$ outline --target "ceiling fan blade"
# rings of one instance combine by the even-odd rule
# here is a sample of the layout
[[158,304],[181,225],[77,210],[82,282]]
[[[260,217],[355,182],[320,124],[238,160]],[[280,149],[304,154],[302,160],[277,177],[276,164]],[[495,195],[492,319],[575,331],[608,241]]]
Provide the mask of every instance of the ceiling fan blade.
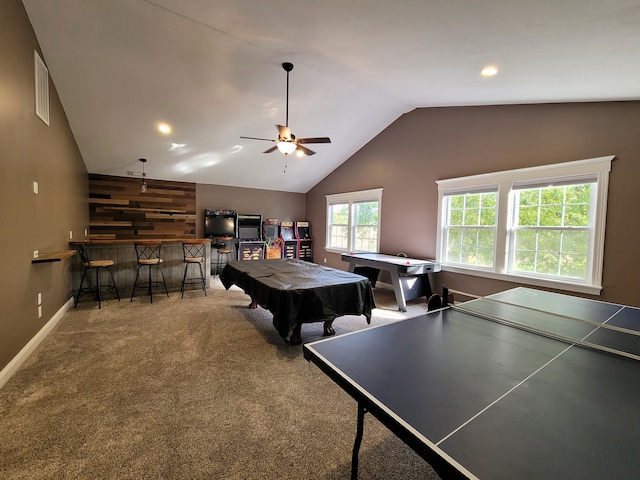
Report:
[[297,139],[297,143],[301,144],[320,143],[331,143],[331,141],[329,137],[317,137],[315,138],[305,138]]
[[310,156],[315,154],[315,152],[303,146],[298,144],[296,150],[298,150],[302,151],[305,155]]
[[290,129],[286,126],[278,125],[277,126],[279,133],[279,137],[283,139],[289,139],[289,141],[292,137]]
[[253,137],[242,136],[239,138],[248,139],[258,140],[265,141],[274,142],[277,140],[261,138]]
[[263,152],[264,153],[270,153],[276,150],[277,150],[277,146],[274,146],[270,148]]

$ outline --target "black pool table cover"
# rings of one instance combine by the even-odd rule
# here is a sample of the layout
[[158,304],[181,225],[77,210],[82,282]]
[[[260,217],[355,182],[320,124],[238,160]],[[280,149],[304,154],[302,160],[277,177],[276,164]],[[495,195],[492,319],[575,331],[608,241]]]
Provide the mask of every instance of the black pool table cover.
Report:
[[258,304],[273,313],[273,324],[284,339],[288,340],[295,327],[304,323],[321,322],[331,322],[337,317],[345,315],[365,315],[368,324],[375,305],[370,281],[364,276],[296,259],[272,259],[249,261],[232,261],[227,264],[219,276],[226,290],[235,284],[242,289]]

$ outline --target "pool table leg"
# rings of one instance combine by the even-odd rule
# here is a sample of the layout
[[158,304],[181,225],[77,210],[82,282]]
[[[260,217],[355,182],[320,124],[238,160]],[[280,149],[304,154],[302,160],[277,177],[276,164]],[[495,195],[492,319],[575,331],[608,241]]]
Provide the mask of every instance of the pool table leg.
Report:
[[333,319],[329,320],[325,320],[324,323],[324,336],[330,336],[335,335],[335,331],[332,326],[333,320]]
[[301,336],[301,324],[299,324],[294,327],[289,339],[289,343],[292,345],[298,345],[302,343]]
[[[301,336],[301,324],[296,325],[290,335],[289,342],[292,345],[297,345],[302,343]],[[324,320],[324,336],[331,336],[335,335],[335,331],[332,326],[333,319],[329,320]]]

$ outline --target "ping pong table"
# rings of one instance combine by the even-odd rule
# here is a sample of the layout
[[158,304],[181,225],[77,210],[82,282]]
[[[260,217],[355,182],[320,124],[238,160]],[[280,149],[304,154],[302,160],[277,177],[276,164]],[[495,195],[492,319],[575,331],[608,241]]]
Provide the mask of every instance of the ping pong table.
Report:
[[516,479],[571,479],[640,478],[640,309],[520,287],[501,293],[436,310],[428,314],[304,345],[304,357],[315,364],[358,402],[357,428],[352,457],[352,478],[357,478],[359,448],[364,432],[364,416],[368,411],[431,465],[442,478]]

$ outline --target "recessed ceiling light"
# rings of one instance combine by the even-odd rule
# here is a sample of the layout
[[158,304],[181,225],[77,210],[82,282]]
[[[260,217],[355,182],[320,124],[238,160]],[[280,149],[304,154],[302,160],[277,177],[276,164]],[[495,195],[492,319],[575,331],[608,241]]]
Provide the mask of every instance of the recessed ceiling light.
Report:
[[166,134],[172,133],[171,132],[171,128],[168,124],[164,123],[160,123],[162,124],[158,124],[158,129],[161,133]]
[[493,76],[497,74],[498,73],[498,69],[494,66],[487,66],[481,71],[481,75],[486,76]]

